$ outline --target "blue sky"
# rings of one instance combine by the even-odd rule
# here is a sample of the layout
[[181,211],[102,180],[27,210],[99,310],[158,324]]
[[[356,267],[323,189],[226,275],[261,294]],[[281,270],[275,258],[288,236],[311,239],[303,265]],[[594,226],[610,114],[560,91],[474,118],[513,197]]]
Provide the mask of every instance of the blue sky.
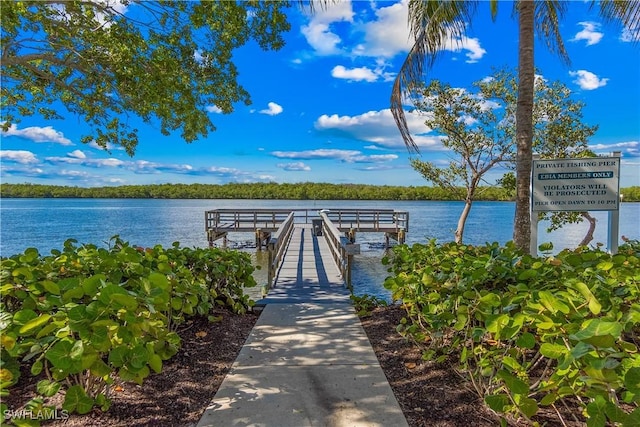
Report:
[[[358,183],[380,185],[426,185],[426,181],[409,166],[409,156],[388,108],[392,84],[409,47],[406,2],[344,1],[311,15],[298,8],[290,10],[291,31],[285,35],[286,46],[278,52],[263,52],[253,43],[242,48],[233,55],[239,70],[239,82],[251,93],[253,105],[236,104],[234,113],[225,115],[210,106],[210,115],[217,129],[207,137],[187,145],[178,133],[163,137],[158,127],[130,121],[140,130],[140,141],[134,158],[115,146],[108,152],[79,140],[88,130],[78,118],[69,114],[65,120],[46,121],[31,116],[1,135],[1,180],[6,183],[36,183],[87,187],[128,184],[262,182],[294,183],[301,182]],[[585,101],[583,121],[600,127],[588,143],[592,149],[603,156],[621,150],[621,187],[640,185],[640,46],[619,26],[605,23],[586,3],[572,1],[560,28],[572,64],[564,64],[538,40],[536,48],[536,65],[544,79],[561,81],[572,90],[574,99]],[[492,23],[487,2],[480,3],[476,21],[468,26],[466,37],[448,47],[428,76],[458,87],[471,88],[471,83],[489,76],[493,67],[517,66],[518,31],[510,2],[499,2],[498,20]],[[428,129],[418,115],[408,115],[410,126],[421,149],[421,159],[446,164],[449,155],[440,145],[438,135]],[[491,183],[506,171],[497,169],[486,176]]]

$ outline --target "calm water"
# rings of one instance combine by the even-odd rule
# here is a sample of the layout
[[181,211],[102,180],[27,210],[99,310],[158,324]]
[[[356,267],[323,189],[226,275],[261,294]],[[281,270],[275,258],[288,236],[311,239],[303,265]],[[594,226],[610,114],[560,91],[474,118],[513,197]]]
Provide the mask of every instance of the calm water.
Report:
[[[146,199],[0,199],[0,255],[7,256],[22,252],[29,247],[35,247],[43,254],[48,254],[51,249],[61,249],[66,238],[75,238],[80,243],[91,243],[105,247],[112,236],[117,235],[133,244],[144,246],[162,245],[168,246],[177,241],[184,247],[204,247],[208,245],[204,228],[204,211],[221,208],[304,208],[320,210],[324,208],[373,209],[394,209],[408,211],[410,221],[407,243],[424,242],[432,238],[442,242],[452,240],[463,202],[407,201],[399,202],[377,201],[294,201],[236,200],[168,200]],[[467,221],[464,238],[465,243],[478,244],[495,241],[503,244],[511,239],[515,204],[507,202],[475,202]],[[386,268],[379,263],[384,253],[380,245],[384,240],[384,235],[376,233],[360,233],[357,237],[362,253],[355,257],[353,276],[355,293],[360,294],[367,293],[384,297],[388,295],[381,284],[387,275]],[[587,224],[568,225],[562,230],[547,235],[545,224],[541,223],[539,229],[539,243],[551,241],[557,249],[576,246],[587,231]],[[622,203],[620,213],[620,235],[640,240],[640,203]],[[594,242],[607,242],[607,212],[591,212],[598,220]],[[252,241],[252,234],[229,234],[231,244]],[[256,275],[259,283],[267,273],[263,270]],[[260,264],[264,261],[257,258],[256,263]]]

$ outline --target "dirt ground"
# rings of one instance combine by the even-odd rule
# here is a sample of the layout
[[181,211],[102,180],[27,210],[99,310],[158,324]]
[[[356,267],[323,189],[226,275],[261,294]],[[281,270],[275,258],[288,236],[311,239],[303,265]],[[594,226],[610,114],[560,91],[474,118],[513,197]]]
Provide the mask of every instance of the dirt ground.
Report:
[[[48,426],[82,427],[93,426],[107,427],[114,426],[173,426],[182,427],[195,426],[226,375],[257,319],[255,314],[237,315],[221,310],[222,321],[212,324],[202,317],[187,323],[179,331],[183,344],[177,355],[165,364],[161,373],[152,375],[145,380],[144,385],[126,384],[114,392],[112,407],[104,413],[97,409],[85,415],[72,415],[69,419],[46,422]],[[371,316],[362,319],[362,324],[410,426],[415,427],[473,426],[479,427],[500,425],[498,418],[482,404],[481,400],[462,378],[448,365],[422,361],[420,351],[401,337],[395,330],[405,311],[396,306],[375,308]],[[20,383],[11,390],[11,396],[3,401],[12,409],[16,409],[31,397],[38,379],[25,372]],[[542,425],[560,425],[559,419],[540,419]]]

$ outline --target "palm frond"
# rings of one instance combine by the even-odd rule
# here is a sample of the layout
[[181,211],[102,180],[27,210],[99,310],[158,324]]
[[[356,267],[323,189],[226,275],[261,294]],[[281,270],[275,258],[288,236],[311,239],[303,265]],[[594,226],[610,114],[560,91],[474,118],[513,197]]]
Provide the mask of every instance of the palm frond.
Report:
[[404,99],[412,96],[413,88],[417,84],[422,81],[425,70],[430,69],[448,43],[460,45],[466,29],[475,12],[477,1],[419,0],[410,0],[409,5],[409,23],[410,33],[415,40],[394,82],[391,97],[391,111],[404,142],[408,149],[413,152],[420,152],[410,133],[404,109]]
[[592,1],[591,6],[592,8],[598,5],[600,9],[600,14],[605,21],[610,22],[620,22],[629,33],[631,41],[637,44],[640,40],[640,2],[636,1],[622,0],[602,0],[600,1]]

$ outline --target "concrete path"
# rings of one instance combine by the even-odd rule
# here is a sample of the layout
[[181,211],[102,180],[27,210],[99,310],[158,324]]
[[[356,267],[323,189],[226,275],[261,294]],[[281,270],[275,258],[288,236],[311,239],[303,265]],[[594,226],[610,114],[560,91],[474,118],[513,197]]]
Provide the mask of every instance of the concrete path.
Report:
[[265,299],[257,302],[265,307],[232,367],[198,425],[226,427],[239,426],[290,427],[324,426],[331,427],[363,426],[400,427],[408,425],[350,301],[349,293],[331,256],[323,237],[313,235],[310,227],[296,225],[291,238],[274,286]]
[[363,426],[398,427],[407,426],[406,421],[362,327],[353,307],[347,303],[302,303],[298,304],[270,304],[266,305],[237,359],[197,426],[267,426],[287,427],[326,426],[330,427]]

